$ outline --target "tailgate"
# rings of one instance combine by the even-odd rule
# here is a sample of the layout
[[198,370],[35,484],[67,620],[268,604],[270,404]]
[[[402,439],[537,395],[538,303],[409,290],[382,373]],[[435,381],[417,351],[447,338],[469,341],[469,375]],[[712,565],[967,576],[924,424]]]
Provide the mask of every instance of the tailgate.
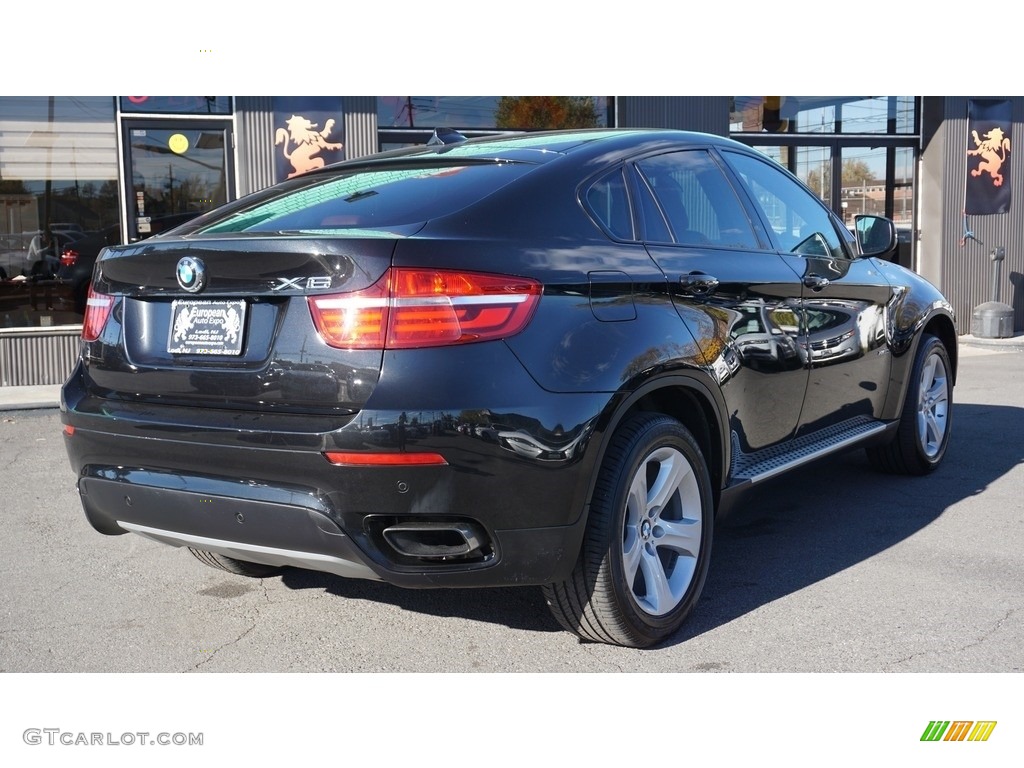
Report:
[[97,266],[93,289],[114,298],[112,314],[100,338],[85,345],[87,384],[95,394],[136,400],[208,407],[301,408],[356,411],[366,402],[379,374],[383,351],[336,349],[325,344],[313,325],[306,297],[357,291],[373,284],[390,266],[395,240],[387,238],[248,236],[147,242],[107,250]]

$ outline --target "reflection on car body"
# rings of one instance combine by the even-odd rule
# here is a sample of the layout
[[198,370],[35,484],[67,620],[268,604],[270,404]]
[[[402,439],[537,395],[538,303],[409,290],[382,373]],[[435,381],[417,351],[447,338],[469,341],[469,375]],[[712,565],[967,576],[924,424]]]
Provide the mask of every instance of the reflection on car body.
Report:
[[593,427],[592,423],[579,428],[567,435],[563,435],[561,441],[549,443],[543,442],[525,430],[501,431],[497,434],[498,440],[501,445],[525,457],[542,461],[566,461],[571,460],[575,457],[583,442],[588,438]]
[[339,382],[334,372],[328,365],[321,363],[296,363],[286,365],[278,364],[275,382],[280,389],[283,398],[334,400],[338,394]]
[[825,302],[809,303],[805,311],[809,333],[808,347],[812,364],[819,364],[852,355],[864,354],[857,335],[858,317],[856,313]]
[[758,369],[786,369],[799,368],[802,364],[799,346],[796,340],[798,334],[797,315],[802,311],[787,304],[769,305],[762,299],[736,304],[736,317],[732,324],[729,334],[734,343],[734,347],[741,360],[751,367]]

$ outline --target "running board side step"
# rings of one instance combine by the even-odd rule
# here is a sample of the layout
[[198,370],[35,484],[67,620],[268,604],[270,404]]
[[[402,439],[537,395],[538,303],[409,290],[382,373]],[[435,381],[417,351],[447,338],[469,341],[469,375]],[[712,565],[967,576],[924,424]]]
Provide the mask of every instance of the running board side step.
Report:
[[796,467],[863,442],[897,427],[899,422],[888,423],[865,417],[857,417],[784,443],[751,453],[745,453],[741,450],[738,435],[734,431],[731,436],[732,448],[732,478],[734,482],[759,483]]

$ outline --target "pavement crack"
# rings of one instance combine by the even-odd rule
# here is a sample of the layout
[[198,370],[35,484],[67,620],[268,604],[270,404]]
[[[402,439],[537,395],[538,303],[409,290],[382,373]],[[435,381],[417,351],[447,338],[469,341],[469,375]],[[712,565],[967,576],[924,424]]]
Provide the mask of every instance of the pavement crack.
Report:
[[967,644],[960,649],[961,651],[978,646],[985,642],[1003,627],[1017,611],[1011,608],[1006,612],[1004,616],[993,625],[990,630],[984,633],[973,642]]
[[[961,653],[972,648],[978,647],[984,643],[996,633],[1017,613],[1017,609],[1012,608],[1007,610],[1003,617],[999,619],[991,626],[989,630],[984,632],[974,640],[952,650],[954,654]],[[891,666],[897,666],[918,658],[933,654],[945,655],[951,651],[945,651],[927,650],[911,654],[895,660]]]
[[209,663],[224,649],[237,644],[255,629],[259,622],[259,610],[257,609],[250,625],[235,638],[221,645],[209,652],[206,658],[193,666],[192,671],[198,671],[204,666]]

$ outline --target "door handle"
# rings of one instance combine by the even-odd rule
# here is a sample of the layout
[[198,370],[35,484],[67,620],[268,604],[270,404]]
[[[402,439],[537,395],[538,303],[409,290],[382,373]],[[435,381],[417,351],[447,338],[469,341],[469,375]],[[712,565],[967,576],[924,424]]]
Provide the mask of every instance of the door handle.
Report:
[[819,291],[830,285],[830,281],[826,278],[812,273],[804,276],[803,281],[804,286],[815,291]]
[[709,295],[715,291],[719,285],[719,280],[712,276],[704,273],[696,272],[692,272],[681,276],[679,281],[682,292],[687,295],[694,296],[705,296]]

